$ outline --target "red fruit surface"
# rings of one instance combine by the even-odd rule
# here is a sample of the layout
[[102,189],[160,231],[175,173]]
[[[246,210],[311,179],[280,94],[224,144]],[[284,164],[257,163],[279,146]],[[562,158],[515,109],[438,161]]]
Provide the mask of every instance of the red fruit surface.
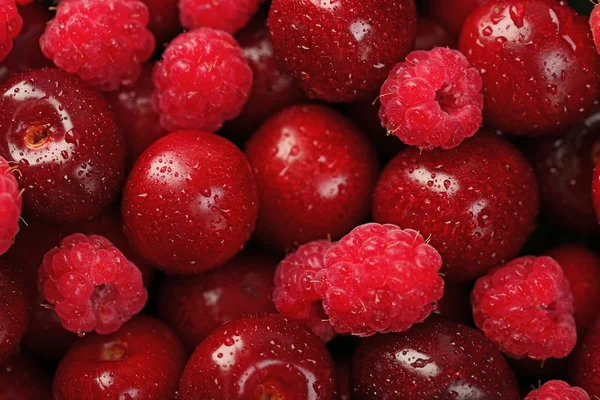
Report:
[[577,122],[590,112],[599,94],[600,82],[599,66],[600,58],[594,47],[586,18],[579,15],[564,2],[549,0],[502,0],[488,2],[471,14],[464,24],[458,48],[481,73],[483,79],[484,109],[484,123],[512,134],[536,136],[551,134]]
[[30,314],[29,295],[24,284],[21,279],[15,271],[7,268],[6,265],[0,265],[0,366],[4,363],[13,352],[17,352],[19,344],[25,332],[29,322]]
[[179,131],[163,137],[148,148],[136,162],[125,187],[121,206],[125,232],[133,248],[141,255],[167,273],[194,273],[214,268],[232,258],[244,245],[253,230],[258,214],[258,195],[255,180],[247,160],[243,153],[229,141],[211,133],[196,131]]
[[549,400],[553,399],[568,400],[589,400],[590,396],[582,389],[577,387],[572,387],[566,382],[557,380],[553,380],[547,382],[538,389],[531,391],[523,400]]
[[364,340],[354,354],[352,368],[352,379],[353,385],[352,400],[401,399],[406,400],[441,399],[491,399],[520,400],[519,390],[515,376],[502,356],[486,338],[475,330],[440,317],[435,316],[416,326],[407,332],[373,336]]
[[268,24],[275,51],[285,69],[309,96],[330,102],[349,102],[361,99],[373,100],[392,67],[403,59],[413,46],[416,32],[416,14],[414,0],[341,0],[337,1],[275,0],[271,4]]
[[348,232],[367,218],[371,201],[371,196],[379,168],[376,153],[366,137],[347,119],[333,110],[321,105],[292,106],[275,115],[254,134],[246,145],[246,154],[257,180],[261,207],[255,235],[262,244],[281,252],[312,240],[331,238],[335,240]]
[[6,400],[52,400],[51,380],[48,375],[38,363],[23,351],[10,357],[5,363],[0,366],[0,398]]
[[179,0],[179,11],[181,23],[184,27],[190,30],[205,27],[221,30],[233,34],[246,25],[250,19],[257,11],[262,0]]
[[413,50],[430,50],[436,47],[442,47],[457,48],[457,39],[438,23],[427,17],[419,16],[417,23],[417,32]]
[[53,390],[55,400],[80,400],[131,399],[174,399],[180,375],[185,363],[185,352],[178,338],[165,324],[158,320],[143,316],[137,316],[118,331],[107,336],[93,335],[78,340],[61,361],[54,377]]
[[35,0],[16,0],[16,4],[20,6],[25,6],[32,3]]
[[148,29],[152,32],[155,37],[156,45],[157,49],[162,50],[163,46],[167,44],[172,39],[183,30],[180,24],[179,20],[178,5],[177,7],[178,0],[141,0],[147,7],[150,15],[150,19],[148,25]]
[[26,189],[23,195],[23,208],[26,215],[56,223],[75,222],[92,219],[109,206],[117,197],[122,185],[125,159],[123,138],[107,102],[101,94],[85,87],[79,79],[58,69],[41,69],[17,75],[0,88],[0,156],[17,165],[20,172],[18,179],[22,188]]
[[557,225],[579,234],[595,234],[600,232],[600,228],[596,221],[591,193],[593,169],[600,156],[600,111],[596,111],[567,132],[559,138],[548,138],[536,140],[531,142],[527,155],[536,171],[540,185],[541,205],[544,216]]
[[592,33],[593,40],[597,50],[600,51],[600,8],[597,7],[598,4],[596,3],[590,15],[589,23]]
[[13,39],[18,35],[22,28],[23,21],[20,15],[19,15],[15,0],[0,0],[0,19],[2,23],[0,26],[0,61],[3,61],[13,48]]
[[271,296],[273,288],[273,277],[277,259],[265,253],[250,250],[246,250],[216,269],[195,275],[180,277],[166,277],[160,287],[157,300],[157,314],[179,335],[190,354],[198,344],[214,330],[228,321],[252,314],[276,312]]
[[19,223],[21,214],[22,202],[22,198],[15,175],[4,158],[0,157],[0,255],[6,253],[13,243],[15,237],[19,230]]
[[597,222],[600,223],[600,159],[599,159],[593,171],[592,176],[592,200]]
[[575,350],[571,356],[568,372],[569,372],[569,382],[573,385],[579,386],[591,394],[600,393],[600,318],[596,317],[586,333],[579,341]]
[[351,400],[351,392],[350,381],[351,377],[350,364],[350,359],[336,359],[335,362],[336,377],[337,389],[334,396],[334,400]]
[[465,141],[457,148],[447,151],[436,150],[422,153],[416,148],[408,148],[400,152],[386,167],[379,178],[373,199],[373,217],[376,222],[394,224],[419,231],[440,253],[444,262],[443,272],[448,279],[458,281],[472,280],[488,271],[492,267],[514,257],[519,251],[532,231],[538,211],[538,188],[533,171],[519,151],[505,140],[497,136],[480,132],[474,137]]
[[264,316],[248,317],[229,322],[214,331],[197,347],[186,366],[181,379],[179,388],[180,400],[212,399],[218,400],[293,399],[332,400],[335,387],[335,374],[333,361],[322,341],[306,327],[276,314],[269,314]]
[[454,36],[458,38],[460,34],[463,24],[467,17],[476,9],[481,5],[487,2],[489,0],[428,0],[427,5],[427,13],[430,18],[438,23],[450,33]]

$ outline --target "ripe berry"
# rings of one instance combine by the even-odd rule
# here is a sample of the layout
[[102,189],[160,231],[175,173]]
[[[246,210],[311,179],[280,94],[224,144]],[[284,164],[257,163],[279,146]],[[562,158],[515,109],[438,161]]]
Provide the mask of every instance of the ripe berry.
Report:
[[60,246],[49,251],[44,257],[40,272],[40,281],[44,296],[54,307],[65,329],[74,332],[89,332],[93,330],[100,334],[107,334],[117,331],[122,325],[143,308],[148,297],[147,292],[143,285],[142,276],[138,268],[132,263],[111,243],[102,236],[74,234],[63,239]]
[[436,47],[442,47],[457,48],[457,41],[454,36],[449,33],[449,32],[436,22],[426,17],[419,16],[417,24],[417,33],[413,50],[430,50]]
[[373,99],[391,68],[405,57],[413,45],[416,31],[416,16],[414,0],[347,0],[329,1],[273,0],[269,12],[269,28],[275,51],[287,73],[298,81],[299,85],[310,97],[332,102],[349,102],[362,99]]
[[158,50],[162,50],[163,46],[167,44],[172,39],[183,30],[179,21],[178,0],[140,0],[147,6],[150,18],[148,25],[148,30],[155,36],[156,45]]
[[0,157],[0,255],[4,254],[12,245],[15,237],[19,230],[19,222],[21,213],[22,201],[22,197],[15,177],[11,168],[4,158]]
[[322,341],[306,327],[276,314],[269,314],[264,316],[248,317],[231,321],[212,332],[196,349],[186,365],[179,386],[180,400],[207,399],[218,400],[241,399],[298,399],[333,400],[333,393],[335,386],[335,374],[333,361]]
[[579,341],[575,350],[570,358],[569,371],[569,383],[580,387],[592,394],[600,393],[600,318],[595,318],[584,337]]
[[364,339],[354,355],[352,366],[353,400],[369,400],[392,399],[412,400],[435,399],[491,399],[520,400],[518,385],[513,373],[498,350],[476,330],[440,317],[433,316],[421,324],[417,324],[407,332],[379,335]]
[[336,334],[328,320],[321,304],[321,298],[316,290],[316,275],[323,267],[324,255],[332,243],[326,240],[317,240],[302,245],[294,252],[289,254],[278,265],[275,273],[273,299],[278,312],[284,316],[306,324],[318,336],[325,342],[330,341]]
[[118,89],[121,85],[130,87],[137,79],[141,70],[141,64],[150,58],[155,48],[155,38],[147,28],[149,20],[148,9],[141,0],[62,0],[57,7],[55,18],[49,22],[44,33],[40,39],[40,46],[45,55],[61,69],[77,75],[85,81],[103,90],[109,91]]
[[596,3],[590,15],[589,23],[591,28],[593,40],[596,47],[597,51],[600,51],[600,9]]
[[459,37],[464,22],[471,13],[481,5],[489,0],[428,0],[427,5],[427,12],[431,19],[438,23],[455,37]]
[[538,389],[531,391],[523,400],[550,400],[554,399],[567,400],[589,400],[590,396],[582,389],[578,387],[571,387],[567,382],[556,380],[552,380],[547,382]]
[[137,316],[116,332],[106,336],[98,335],[91,335],[78,340],[61,361],[54,377],[53,388],[54,399],[67,400],[96,399],[175,399],[175,393],[181,372],[185,364],[185,355],[184,350],[178,338],[166,325],[158,320],[143,316]]
[[299,244],[329,237],[337,239],[365,220],[368,216],[372,192],[378,172],[377,158],[374,150],[364,135],[347,118],[322,105],[291,106],[272,117],[251,137],[246,146],[246,153],[257,180],[261,207],[255,235],[261,243],[280,252]]
[[29,322],[30,314],[29,295],[24,284],[21,279],[14,270],[6,268],[3,264],[0,268],[0,366],[4,363],[12,353],[17,351],[20,342]]
[[253,81],[253,73],[241,49],[233,37],[225,32],[207,28],[200,28],[180,35],[173,40],[162,55],[162,61],[157,63],[154,70],[153,79],[156,90],[154,97],[154,107],[160,114],[161,126],[170,131],[185,129],[195,129],[213,132],[218,130],[225,121],[235,118],[241,111],[247,100]]
[[599,64],[600,60],[590,36],[587,21],[563,2],[548,0],[501,0],[488,2],[475,10],[465,22],[461,34],[459,49],[480,72],[483,79],[484,108],[484,122],[496,128],[513,134],[538,136],[553,133],[577,122],[590,112],[599,94],[600,84]]
[[232,258],[244,245],[253,230],[258,214],[258,195],[255,180],[247,160],[243,153],[229,141],[211,133],[196,131],[179,131],[163,137],[149,147],[139,158],[130,174],[123,193],[122,212],[125,232],[134,250],[167,273],[194,273],[214,268]]
[[253,251],[245,251],[218,268],[195,275],[179,277],[168,277],[162,282],[157,299],[157,313],[180,337],[188,351],[192,352],[200,342],[214,330],[228,321],[251,314],[276,312],[271,296],[273,288],[273,273],[278,260],[265,253]]
[[22,27],[23,22],[21,16],[19,15],[15,0],[0,0],[0,21],[2,21],[0,25],[0,61],[3,61],[13,48],[13,40],[19,33]]
[[442,298],[444,287],[444,282],[438,273],[442,263],[441,256],[433,247],[426,243],[419,233],[410,229],[403,230],[393,224],[384,225],[369,223],[356,228],[330,247],[325,254],[322,269],[316,273],[316,290],[323,302],[323,306],[331,324],[338,333],[348,332],[358,336],[367,336],[379,333],[407,331],[413,324],[424,321],[435,308],[435,302]]
[[476,69],[469,66],[467,59],[458,51],[445,48],[435,48],[429,51],[416,51],[409,54],[404,61],[396,65],[390,73],[380,92],[380,116],[383,126],[387,128],[388,132],[395,135],[408,145],[416,146],[424,150],[430,150],[436,147],[447,149],[456,147],[466,138],[473,136],[480,127],[482,119],[483,97],[480,92],[482,87],[481,77]]
[[18,179],[24,191],[23,198],[24,212],[29,216],[57,223],[73,222],[91,219],[98,215],[116,199],[121,188],[124,169],[124,146],[122,136],[107,102],[101,94],[85,87],[79,79],[58,69],[40,69],[17,75],[0,87],[0,156],[18,166]]
[[262,0],[179,0],[179,12],[182,25],[186,28],[191,30],[199,28],[206,27],[224,31],[233,34],[246,25],[250,19],[257,11]]
[[379,178],[373,199],[373,217],[376,222],[393,224],[414,229],[431,239],[431,243],[440,253],[444,262],[443,272],[447,278],[457,281],[468,281],[480,276],[496,265],[516,256],[533,229],[538,210],[538,188],[533,171],[519,151],[505,140],[497,136],[480,132],[474,137],[465,141],[458,147],[449,151],[436,150],[422,153],[417,148],[408,148],[400,152],[386,167]]
[[475,323],[480,330],[506,354],[514,358],[528,357],[533,359],[564,358],[573,350],[577,338],[574,317],[573,297],[568,282],[559,264],[550,257],[539,257],[528,256],[518,258],[491,271],[485,276],[477,280],[471,298]]
[[11,356],[4,364],[0,363],[0,398],[7,400],[52,400],[51,381],[46,372],[38,363],[24,352],[20,352]]

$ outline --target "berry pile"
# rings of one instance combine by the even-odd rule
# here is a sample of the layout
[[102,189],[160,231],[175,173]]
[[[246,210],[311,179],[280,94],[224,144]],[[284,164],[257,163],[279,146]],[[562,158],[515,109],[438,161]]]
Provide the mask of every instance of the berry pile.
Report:
[[476,400],[587,400],[600,398],[600,6],[578,0],[0,0],[0,400]]

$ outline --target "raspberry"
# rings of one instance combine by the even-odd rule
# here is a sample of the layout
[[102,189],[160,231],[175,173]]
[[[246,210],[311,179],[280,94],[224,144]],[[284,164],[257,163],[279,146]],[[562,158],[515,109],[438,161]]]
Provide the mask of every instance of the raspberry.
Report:
[[80,333],[94,330],[100,334],[108,334],[116,331],[126,322],[143,308],[148,297],[147,292],[143,285],[141,272],[134,264],[127,260],[123,254],[104,237],[95,235],[73,234],[63,239],[60,246],[49,251],[44,257],[40,272],[40,280],[45,298],[55,306],[55,310],[63,325],[67,330]]
[[4,158],[0,157],[0,255],[4,254],[10,247],[13,243],[15,237],[19,229],[19,223],[22,205],[22,199],[17,180],[11,172],[11,169],[7,162]]
[[597,3],[593,9],[590,15],[589,23],[591,28],[593,40],[597,50],[600,52],[600,8]]
[[141,71],[141,64],[150,58],[154,50],[155,44],[154,35],[146,28],[149,22],[149,12],[144,3],[138,0],[63,0],[57,7],[55,18],[49,22],[40,40],[42,52],[59,67],[71,73],[76,74],[86,81],[102,90],[109,91],[118,89],[120,85],[131,86],[137,79]]
[[505,353],[514,358],[528,357],[533,359],[564,358],[573,350],[576,340],[576,328],[573,314],[574,310],[572,294],[561,267],[553,258],[545,257],[524,256],[516,259],[491,271],[485,276],[477,280],[471,298],[475,323],[479,329]]
[[213,132],[219,129],[225,121],[235,118],[242,110],[253,83],[253,73],[240,47],[232,36],[224,32],[208,28],[202,28],[179,35],[172,41],[163,54],[163,61],[158,63],[154,70],[153,80],[155,85],[154,106],[161,116],[160,120],[163,127],[170,131],[182,129],[204,130]]
[[18,35],[21,30],[23,23],[21,16],[19,14],[14,0],[0,0],[0,62],[11,52],[13,45],[13,39]]
[[445,48],[435,48],[429,51],[415,51],[409,54],[404,62],[400,62],[393,68],[381,89],[380,96],[381,103],[380,118],[384,127],[407,144],[429,150],[438,147],[449,149],[457,146],[466,138],[473,136],[480,126],[482,121],[483,95],[481,94],[482,80],[478,71],[470,66],[465,56],[458,51]]
[[523,400],[589,400],[590,398],[586,391],[578,387],[572,387],[566,382],[558,380],[552,380],[547,382],[538,389],[530,392]]
[[369,336],[375,333],[406,331],[415,323],[424,321],[436,307],[435,302],[442,298],[444,283],[438,272],[442,264],[442,258],[434,248],[426,243],[424,239],[418,232],[408,229],[403,230],[395,225],[370,223],[359,226],[329,248],[324,257],[324,267],[316,275],[317,291],[323,300],[323,306],[335,330],[339,333],[349,332],[359,336]]
[[273,295],[273,300],[277,309],[281,315],[304,323],[325,342],[329,341],[336,335],[326,316],[320,301],[321,299],[315,288],[315,276],[323,267],[323,258],[326,251],[331,247],[331,242],[326,240],[316,240],[300,246],[295,252],[288,255],[277,267],[275,274],[275,287]]
[[257,11],[262,0],[179,0],[180,19],[181,23],[185,28],[192,29],[203,27],[212,28],[224,31],[233,34],[246,25],[250,19]]

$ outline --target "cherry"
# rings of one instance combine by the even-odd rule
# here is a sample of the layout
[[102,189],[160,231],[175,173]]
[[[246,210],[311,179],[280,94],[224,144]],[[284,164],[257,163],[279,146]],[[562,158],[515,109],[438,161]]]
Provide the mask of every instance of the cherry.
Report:
[[353,400],[388,399],[419,400],[428,399],[520,399],[518,385],[513,373],[499,351],[484,336],[474,329],[433,315],[423,323],[415,325],[407,332],[373,336],[365,339],[354,354],[352,366]]
[[337,239],[365,220],[368,216],[372,192],[378,171],[378,165],[376,153],[366,137],[349,121],[341,115],[324,105],[291,106],[274,116],[253,135],[246,145],[246,153],[257,180],[261,207],[255,235],[262,244],[281,252],[295,245],[318,239],[332,238]]
[[180,375],[185,363],[185,355],[184,350],[178,338],[165,324],[155,319],[139,315],[127,323],[117,332],[107,335],[91,335],[77,340],[59,364],[54,378],[53,391],[55,399],[66,400],[143,399],[170,399],[174,397]]
[[232,258],[244,245],[253,229],[258,213],[258,195],[255,181],[245,155],[229,141],[215,134],[197,131],[179,131],[163,137],[149,147],[139,158],[130,174],[123,193],[122,214],[125,232],[133,248],[142,256],[168,273],[192,273],[204,271],[217,266]]
[[457,48],[457,42],[456,38],[440,25],[434,21],[426,17],[419,17],[417,24],[417,32],[413,50],[430,50],[436,47],[442,47]]
[[156,41],[157,49],[162,49],[162,47],[179,33],[183,31],[183,29],[180,24],[177,4],[177,0],[142,0],[148,8],[150,15],[150,20],[147,28],[154,34]]
[[332,400],[335,387],[335,374],[333,361],[322,341],[306,327],[276,314],[270,314],[262,316],[248,317],[230,321],[214,331],[198,346],[186,365],[179,386],[180,400],[204,399],[221,400],[235,399],[240,400],[288,399]]
[[484,122],[507,133],[538,136],[555,133],[577,122],[590,112],[599,95],[600,83],[599,65],[600,59],[592,41],[588,21],[562,2],[551,0],[502,0],[488,2],[475,10],[465,21],[461,34],[459,48],[475,68],[479,69],[482,75],[485,106],[483,112]]
[[11,356],[5,363],[0,366],[0,399],[11,400],[52,400],[51,380],[45,370],[33,359],[25,353],[21,352]]
[[30,314],[30,308],[29,303],[30,295],[20,277],[14,270],[9,269],[4,265],[0,265],[0,365],[4,363],[9,357],[11,353],[16,352],[29,322]]
[[464,22],[469,15],[478,7],[489,0],[429,0],[427,3],[428,16],[435,21],[455,37],[459,36]]
[[503,138],[482,131],[452,150],[435,150],[421,153],[418,148],[408,148],[399,153],[386,167],[379,178],[373,199],[373,215],[375,222],[390,223],[417,230],[439,251],[444,262],[443,271],[448,279],[458,281],[472,280],[485,273],[491,268],[516,256],[533,229],[538,210],[538,188],[533,171],[521,153]]
[[569,381],[572,385],[581,387],[589,393],[592,394],[600,393],[600,318],[596,317],[588,329],[587,333],[579,340],[574,352],[570,355],[570,361],[568,370],[569,374]]
[[416,29],[416,16],[414,0],[318,0],[314,1],[296,0],[274,0],[271,4],[268,24],[275,51],[285,69],[309,96],[330,102],[349,102],[362,99],[374,99],[392,67],[403,59],[413,46]]
[[597,222],[600,224],[600,158],[593,169],[592,176],[592,200]]
[[273,288],[273,276],[278,260],[264,253],[255,251],[244,251],[228,262],[216,269],[192,276],[178,277],[168,277],[162,282],[157,299],[157,313],[180,337],[189,351],[193,351],[200,342],[214,330],[227,321],[251,314],[266,312],[276,312],[271,296]]
[[46,68],[17,75],[0,88],[0,155],[17,166],[20,172],[18,176],[21,185],[25,190],[23,197],[23,207],[26,215],[57,223],[74,222],[88,220],[98,215],[115,200],[121,188],[124,171],[124,145],[121,133],[105,99],[101,94],[86,87],[79,79],[61,70]]

